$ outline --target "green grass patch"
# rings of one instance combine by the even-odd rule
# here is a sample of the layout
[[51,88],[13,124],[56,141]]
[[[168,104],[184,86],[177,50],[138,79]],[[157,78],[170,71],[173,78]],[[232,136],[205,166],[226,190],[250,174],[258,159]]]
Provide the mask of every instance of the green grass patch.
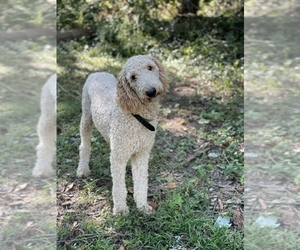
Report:
[[[128,166],[126,180],[129,193],[127,201],[131,212],[127,217],[112,217],[111,212],[112,203],[111,190],[112,185],[109,166],[109,146],[95,128],[91,139],[92,151],[90,165],[92,173],[88,179],[76,180],[76,171],[78,163],[78,149],[80,144],[79,127],[81,112],[81,89],[88,74],[94,71],[107,71],[116,75],[121,69],[126,59],[113,58],[108,55],[99,54],[95,57],[95,48],[84,50],[74,42],[59,45],[58,52],[59,73],[58,78],[58,115],[57,119],[59,130],[57,141],[58,188],[65,191],[59,192],[58,201],[60,213],[58,220],[58,249],[117,249],[123,246],[127,249],[169,249],[181,247],[199,249],[242,249],[243,241],[243,233],[241,229],[221,227],[215,224],[218,213],[211,209],[211,194],[208,187],[216,180],[210,177],[217,169],[225,179],[240,183],[243,175],[241,144],[243,140],[243,120],[241,88],[235,92],[229,87],[218,87],[213,84],[207,89],[200,86],[204,76],[196,76],[199,69],[186,60],[188,67],[182,67],[183,63],[176,59],[164,61],[173,88],[189,85],[192,78],[195,82],[195,95],[190,97],[180,97],[170,93],[163,101],[163,109],[160,115],[161,123],[158,129],[155,145],[152,151],[149,164],[149,199],[158,207],[153,215],[147,216],[137,211],[133,200],[131,171]],[[176,122],[179,118],[185,121],[180,126],[190,126],[191,130],[175,131],[165,125],[169,122]],[[217,158],[209,158],[208,153],[215,150],[221,153]],[[228,205],[223,212],[232,215],[231,209]],[[77,199],[65,200],[68,193]]]
[[[142,214],[134,208],[127,217],[114,217],[108,216],[104,222],[100,223],[94,221],[87,217],[80,217],[79,213],[73,214],[66,213],[64,217],[64,223],[68,224],[70,228],[60,228],[58,245],[59,249],[64,249],[69,247],[74,248],[96,249],[98,246],[101,249],[114,249],[123,246],[127,249],[169,249],[181,246],[187,248],[192,247],[198,249],[242,249],[242,233],[234,230],[220,227],[215,224],[215,217],[207,211],[208,197],[205,191],[199,192],[198,186],[204,188],[195,180],[194,182],[166,195],[154,215],[147,216]],[[74,222],[78,223],[76,229],[76,237],[70,236]]]
[[[175,18],[180,4],[176,2],[169,2],[170,12],[163,11],[166,5],[161,2],[155,7],[155,0],[145,12],[143,2],[137,2],[128,6],[124,12],[119,11],[111,19],[113,11],[123,7],[124,2],[112,6],[109,1],[98,5],[87,3],[80,10],[77,4],[65,3],[72,11],[65,9],[59,3],[58,10],[58,27],[68,29],[76,27],[89,29],[95,35],[94,39],[83,37],[78,40],[58,44],[58,115],[57,120],[59,129],[57,141],[58,205],[59,212],[58,223],[58,249],[229,249],[243,249],[243,232],[240,226],[222,227],[215,223],[219,214],[233,216],[232,205],[241,206],[243,198],[241,193],[243,181],[243,20],[238,13],[229,13],[221,17],[210,17],[204,16]],[[147,216],[137,211],[133,197],[133,184],[129,164],[127,170],[126,181],[128,192],[127,202],[130,210],[129,215],[124,217],[113,217],[111,213],[112,203],[109,155],[109,146],[103,139],[98,131],[94,129],[91,142],[92,150],[90,165],[92,174],[89,178],[81,179],[76,178],[80,140],[79,129],[81,110],[81,93],[83,84],[90,73],[97,71],[106,71],[117,76],[121,70],[127,58],[136,54],[149,54],[161,61],[165,67],[171,86],[170,92],[163,98],[155,144],[152,150],[149,163],[149,202],[155,208],[155,213]],[[96,22],[92,22],[96,16],[100,7],[103,14]],[[216,199],[223,199],[222,208],[218,205]],[[162,10],[163,16],[157,15]]]
[[[245,193],[245,199],[249,201],[246,208],[245,227],[245,249],[290,249],[299,248],[299,234],[296,229],[299,224],[298,214],[292,212],[300,201],[297,189],[299,172],[299,147],[298,143],[299,133],[298,127],[299,121],[299,84],[300,76],[297,70],[299,62],[299,44],[296,40],[297,35],[295,30],[297,19],[297,5],[295,1],[288,1],[277,4],[271,1],[265,2],[270,6],[266,9],[262,9],[260,4],[253,0],[247,2],[245,25],[245,55],[247,59],[245,65],[246,72],[245,93],[245,138],[247,146],[246,153],[252,153],[254,157],[244,158],[247,169],[245,176],[245,184],[248,189]],[[278,228],[266,227],[262,228],[254,223],[259,215],[274,216],[278,221]],[[252,209],[255,197],[261,198],[266,207],[262,206]]]
[[[55,249],[56,235],[56,183],[55,179],[43,180],[31,180],[31,174],[36,158],[36,152],[35,148],[38,143],[36,128],[40,112],[40,95],[42,87],[49,76],[56,71],[56,39],[42,36],[35,40],[28,37],[32,34],[28,30],[43,30],[55,28],[55,5],[53,0],[47,1],[38,0],[33,2],[29,0],[21,1],[8,0],[0,2],[0,10],[1,20],[0,27],[1,31],[0,60],[0,144],[0,163],[1,167],[0,176],[1,193],[0,202],[1,224],[0,233],[1,237],[0,244],[0,249]],[[6,41],[6,37],[17,36],[23,32],[27,35],[26,39],[21,37]]]

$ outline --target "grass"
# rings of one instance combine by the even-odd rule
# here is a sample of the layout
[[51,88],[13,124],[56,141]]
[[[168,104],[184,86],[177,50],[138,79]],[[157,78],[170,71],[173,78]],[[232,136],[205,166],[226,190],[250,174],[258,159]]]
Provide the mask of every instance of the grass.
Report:
[[[237,13],[216,18],[212,17],[182,18],[171,20],[149,19],[146,12],[138,10],[128,14],[117,10],[126,3],[121,1],[119,5],[109,7],[105,5],[94,6],[81,15],[81,19],[76,19],[76,14],[80,14],[76,4],[72,7],[75,15],[73,21],[65,16],[67,10],[58,8],[58,27],[69,27],[77,21],[81,21],[95,32],[95,38],[91,40],[85,37],[79,40],[58,44],[58,136],[57,140],[58,206],[58,249],[243,249],[242,217],[244,176],[243,169],[243,52],[242,17]],[[89,178],[77,179],[78,149],[80,143],[79,128],[81,112],[81,91],[88,74],[95,71],[106,71],[115,75],[119,73],[128,57],[140,53],[153,55],[164,64],[171,84],[171,91],[163,98],[155,144],[150,156],[149,169],[149,187],[148,200],[156,212],[152,215],[144,215],[137,211],[133,198],[131,171],[128,165],[126,179],[130,215],[123,217],[113,217],[111,212],[112,208],[111,181],[109,165],[109,147],[97,130],[93,131],[90,167],[92,172]],[[232,221],[231,226],[223,227],[215,222],[219,216],[229,216]],[[133,25],[128,21],[128,17],[138,21]],[[98,10],[100,6],[103,13],[99,21]],[[150,14],[158,10],[152,5]],[[89,22],[90,18],[97,18],[96,22]],[[135,6],[144,6],[142,2]],[[238,223],[238,216],[242,223]]]
[[[299,48],[294,31],[287,27],[294,27],[296,20],[293,14],[296,10],[295,1],[288,1],[279,5],[270,4],[269,10],[262,10],[255,1],[248,1],[248,11],[249,15],[246,19],[246,37],[245,50],[248,63],[245,66],[246,72],[245,97],[245,128],[246,152],[254,152],[258,155],[253,158],[245,158],[246,171],[245,176],[245,184],[248,189],[245,193],[245,200],[247,198],[245,224],[245,249],[290,249],[299,248],[299,235],[297,228],[300,222],[297,213],[291,212],[298,207],[299,199],[298,188],[299,164],[299,146],[298,142],[299,134],[298,128],[299,120],[299,104],[298,106],[300,76],[297,72],[299,57]],[[279,227],[275,228],[261,228],[254,223],[258,215],[274,216],[278,219]],[[264,208],[258,205],[254,210],[255,197],[260,198],[266,204]],[[254,13],[259,16],[254,19],[252,18]]]
[[35,148],[38,142],[36,128],[39,115],[39,102],[42,85],[55,70],[55,44],[43,38],[38,41],[3,42],[0,47],[1,56],[0,67],[0,97],[1,101],[0,108],[0,132],[1,144],[0,148],[1,182],[0,212],[1,216],[0,243],[0,249],[54,249],[56,240],[56,216],[55,212],[56,198],[55,194],[56,184],[55,180],[31,180],[31,174],[36,158]]
[[256,227],[251,226],[245,229],[245,249],[251,249],[255,250],[262,249],[272,249],[280,247],[280,249],[294,249],[298,247],[300,243],[299,238],[299,231],[297,228],[291,229],[279,229],[267,227],[266,228]]
[[[214,216],[205,213],[205,204],[201,204],[200,198],[197,189],[191,190],[176,190],[176,192],[170,193],[165,197],[165,202],[161,203],[160,208],[156,211],[155,215],[145,216],[134,209],[129,216],[115,218],[108,216],[104,222],[100,223],[88,218],[82,217],[78,214],[74,215],[66,216],[66,222],[70,225],[69,229],[64,227],[63,231],[67,237],[76,220],[80,227],[76,230],[77,236],[71,239],[63,238],[59,241],[59,248],[64,248],[80,246],[86,249],[96,249],[97,247],[101,249],[114,249],[123,245],[127,249],[165,249],[179,244],[185,247],[191,247],[199,249],[218,249],[222,247],[225,249],[240,249],[241,234],[232,230],[221,228],[214,225],[215,221]],[[181,237],[180,242],[176,242],[177,237]]]
[[[21,40],[13,42],[3,40],[5,36],[3,34],[0,49],[1,56],[0,63],[0,137],[1,141],[0,152],[1,177],[0,182],[1,189],[0,204],[1,227],[0,232],[0,249],[54,249],[56,240],[56,219],[55,208],[56,202],[55,189],[56,183],[54,179],[44,180],[31,180],[31,174],[36,156],[35,148],[38,142],[36,129],[39,113],[40,92],[43,84],[56,68],[56,55],[55,42],[44,37],[35,41],[27,40]],[[9,1],[1,2],[1,32],[8,30],[12,33],[18,30],[50,26],[54,19],[51,11],[47,13],[47,10],[53,9],[54,5],[48,2],[36,1],[33,7],[32,1]]]
[[[81,89],[88,74],[95,71],[107,71],[117,75],[120,71],[126,59],[105,54],[96,47],[87,48],[81,43],[71,42],[58,45],[58,115],[57,119],[59,130],[57,142],[58,188],[58,249],[222,249],[243,249],[243,232],[240,228],[233,226],[229,228],[221,227],[215,223],[218,215],[233,215],[232,207],[241,205],[243,201],[242,191],[232,187],[242,188],[243,182],[243,121],[242,88],[240,84],[226,85],[233,77],[237,82],[242,81],[243,76],[241,64],[233,65],[226,78],[223,74],[224,68],[216,66],[212,70],[213,74],[206,78],[205,63],[200,67],[194,65],[191,59],[171,59],[165,60],[159,55],[165,66],[170,79],[172,90],[162,101],[162,108],[159,117],[159,125],[155,145],[151,154],[149,166],[149,201],[156,209],[155,214],[148,216],[137,211],[133,200],[131,172],[128,165],[126,180],[129,195],[127,200],[131,213],[125,217],[113,217],[111,213],[112,203],[111,190],[112,186],[109,167],[109,146],[95,129],[92,138],[91,177],[84,179],[76,179],[76,171],[78,160],[78,148],[80,143],[79,128],[81,112]],[[217,198],[225,204],[220,209],[216,204]],[[217,157],[209,157],[210,152],[217,152]]]
[[[0,49],[2,54],[3,61],[1,65],[1,84],[2,88],[1,95],[1,107],[0,126],[2,133],[2,152],[1,163],[10,166],[1,170],[8,174],[13,173],[19,170],[18,162],[16,159],[23,159],[25,163],[32,161],[36,156],[29,158],[36,145],[36,128],[39,112],[39,100],[42,84],[46,81],[47,77],[55,68],[54,64],[55,50],[51,47],[45,51],[44,48],[46,41],[42,41],[38,43],[25,41],[18,43],[3,43]],[[11,151],[16,151],[15,158],[11,157]],[[38,65],[37,61],[41,62]]]

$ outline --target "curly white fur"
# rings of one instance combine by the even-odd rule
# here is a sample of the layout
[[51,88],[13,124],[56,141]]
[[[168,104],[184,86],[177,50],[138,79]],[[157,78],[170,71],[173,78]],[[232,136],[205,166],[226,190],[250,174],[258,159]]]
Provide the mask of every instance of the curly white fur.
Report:
[[50,176],[54,174],[54,170],[52,164],[55,155],[56,149],[55,145],[56,137],[56,75],[52,75],[44,85],[42,89],[41,96],[40,104],[41,110],[41,114],[38,123],[37,130],[39,139],[39,143],[36,149],[37,159],[34,168],[32,172],[33,177],[45,177]]
[[78,178],[90,174],[89,162],[91,151],[90,141],[92,133],[92,129],[93,123],[110,145],[110,156],[111,172],[113,183],[113,188],[112,192],[114,205],[113,210],[113,214],[124,214],[128,213],[128,207],[126,203],[127,191],[125,181],[126,163],[131,160],[134,188],[134,199],[138,209],[146,213],[150,213],[152,209],[147,202],[148,178],[148,162],[151,150],[153,146],[155,138],[155,132],[150,131],[139,122],[132,114],[137,114],[148,120],[151,125],[157,127],[157,116],[160,96],[166,93],[168,89],[168,83],[162,65],[155,59],[149,56],[140,55],[129,58],[117,79],[112,75],[104,72],[91,74],[88,78],[83,88],[82,101],[82,116],[80,126],[81,143],[80,148],[80,158],[77,173]]

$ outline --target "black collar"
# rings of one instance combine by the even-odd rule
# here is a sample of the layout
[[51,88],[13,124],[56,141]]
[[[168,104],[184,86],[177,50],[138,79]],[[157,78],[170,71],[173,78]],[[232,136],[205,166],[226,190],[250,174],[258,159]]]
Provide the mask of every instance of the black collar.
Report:
[[146,119],[137,114],[132,114],[138,121],[148,129],[151,131],[155,131],[155,130],[154,126],[149,123]]

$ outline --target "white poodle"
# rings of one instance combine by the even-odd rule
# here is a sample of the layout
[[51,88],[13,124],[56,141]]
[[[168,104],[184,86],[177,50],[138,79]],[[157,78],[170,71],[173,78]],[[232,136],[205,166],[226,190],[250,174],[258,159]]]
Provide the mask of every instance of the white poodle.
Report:
[[41,114],[39,119],[38,124],[37,130],[39,139],[39,143],[36,149],[37,157],[36,163],[32,173],[33,177],[47,177],[55,174],[52,164],[55,155],[56,149],[55,143],[56,139],[56,75],[52,75],[44,85],[42,89],[40,104],[41,108]]
[[168,84],[163,67],[157,60],[149,56],[143,55],[140,55],[129,58],[117,79],[112,75],[104,72],[91,74],[88,78],[83,88],[82,99],[82,115],[80,127],[81,143],[80,148],[80,158],[77,173],[78,178],[90,174],[89,163],[91,148],[90,142],[93,123],[103,136],[110,144],[110,156],[111,172],[113,183],[113,188],[112,192],[114,205],[113,210],[113,214],[125,214],[129,211],[126,202],[127,191],[125,181],[126,163],[131,160],[133,180],[134,184],[134,199],[138,209],[146,213],[150,213],[152,209],[147,202],[148,176],[148,162],[151,150],[153,146],[155,138],[157,122],[157,115],[159,108],[159,98],[168,91]]

